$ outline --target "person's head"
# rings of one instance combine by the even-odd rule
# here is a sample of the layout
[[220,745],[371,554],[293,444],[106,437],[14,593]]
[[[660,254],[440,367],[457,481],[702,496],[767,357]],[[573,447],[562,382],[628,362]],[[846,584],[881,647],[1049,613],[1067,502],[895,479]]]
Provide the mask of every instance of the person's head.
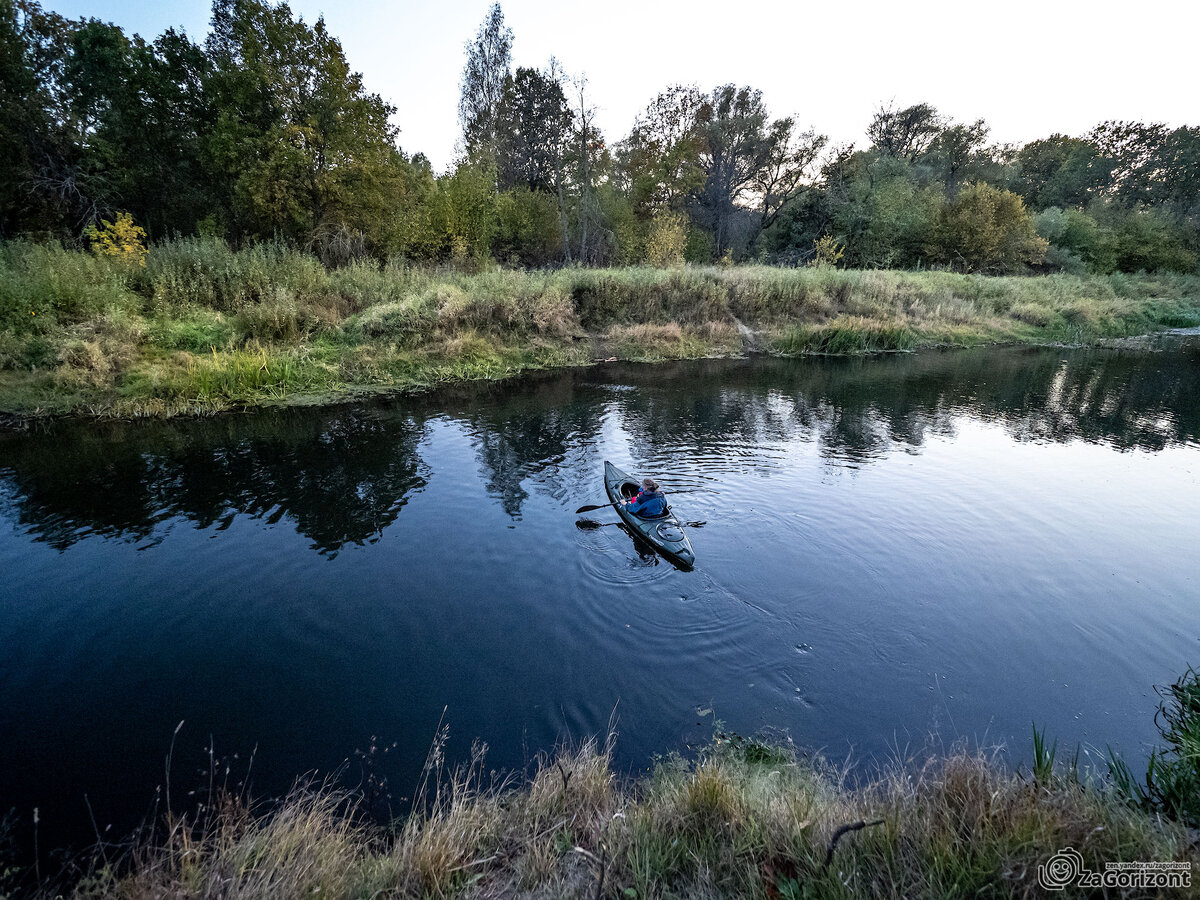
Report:
[[642,480],[642,488],[647,491],[653,492],[658,490],[658,483],[653,479],[648,477]]

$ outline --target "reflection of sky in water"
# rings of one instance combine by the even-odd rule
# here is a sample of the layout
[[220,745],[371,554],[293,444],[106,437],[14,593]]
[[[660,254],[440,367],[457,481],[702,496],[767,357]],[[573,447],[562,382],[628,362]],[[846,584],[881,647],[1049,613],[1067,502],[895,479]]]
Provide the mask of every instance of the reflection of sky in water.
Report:
[[[132,426],[56,426],[51,433],[0,437],[0,563],[9,596],[0,608],[0,731],[22,736],[0,749],[0,805],[43,809],[43,822],[75,822],[86,790],[101,817],[128,824],[142,816],[174,725],[184,718],[181,759],[214,739],[229,754],[254,749],[260,787],[280,791],[298,771],[334,768],[374,733],[398,742],[392,783],[409,787],[444,707],[460,753],[476,735],[491,743],[493,765],[515,766],[562,735],[598,732],[617,708],[622,762],[635,766],[707,735],[695,711],[710,708],[737,731],[784,728],[802,745],[866,757],[924,744],[929,734],[1009,745],[1023,757],[1032,720],[1066,744],[1114,745],[1140,757],[1154,737],[1152,688],[1197,661],[1200,375],[1195,356],[994,350],[865,360],[718,362],[576,371],[380,404]],[[708,522],[691,533],[699,565],[689,574],[643,557],[618,528],[575,529],[574,508],[603,501],[602,459],[660,477],[682,519]]]

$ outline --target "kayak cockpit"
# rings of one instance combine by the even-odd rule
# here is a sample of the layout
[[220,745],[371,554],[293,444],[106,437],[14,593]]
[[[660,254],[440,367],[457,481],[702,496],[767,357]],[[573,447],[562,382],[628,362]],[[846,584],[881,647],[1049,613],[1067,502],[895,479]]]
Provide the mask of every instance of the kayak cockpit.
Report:
[[[626,500],[632,499],[640,490],[640,485],[635,481],[630,480],[620,483],[619,490],[622,498]],[[664,504],[664,510],[656,515],[645,515],[628,510],[625,510],[629,515],[642,520],[654,520],[668,518],[671,514],[669,505]]]

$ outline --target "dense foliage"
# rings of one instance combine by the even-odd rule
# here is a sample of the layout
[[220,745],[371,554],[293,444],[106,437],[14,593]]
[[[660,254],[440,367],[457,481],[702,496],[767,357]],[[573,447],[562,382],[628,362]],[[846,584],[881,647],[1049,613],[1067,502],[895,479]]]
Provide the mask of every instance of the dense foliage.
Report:
[[567,77],[554,60],[544,69],[511,67],[512,34],[497,3],[466,50],[459,111],[462,135],[456,164],[437,174],[424,156],[401,151],[391,105],[366,89],[322,19],[307,24],[285,4],[259,0],[214,0],[211,31],[201,45],[173,29],[150,41],[95,19],[69,20],[28,0],[0,0],[0,238],[29,237],[80,242],[92,226],[127,213],[152,241],[197,235],[222,237],[238,246],[267,239],[311,250],[331,267],[362,259],[444,263],[475,270],[493,261],[519,267],[759,261],[792,266],[817,260],[818,242],[851,268],[947,268],[980,273],[1195,271],[1200,250],[1200,128],[1106,121],[1080,137],[1056,134],[1020,147],[990,144],[986,122],[953,123],[928,104],[878,109],[867,126],[868,147],[830,146],[823,135],[798,127],[796,117],[771,118],[761,92],[749,86],[668,87],[650,102],[623,139],[611,145],[596,127],[586,79]]

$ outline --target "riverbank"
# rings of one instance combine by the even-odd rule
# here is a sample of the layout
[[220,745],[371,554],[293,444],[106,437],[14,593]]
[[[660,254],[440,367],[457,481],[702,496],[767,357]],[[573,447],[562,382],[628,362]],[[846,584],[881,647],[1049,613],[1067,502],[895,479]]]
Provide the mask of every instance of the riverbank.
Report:
[[[258,810],[240,793],[220,789],[216,761],[189,817],[168,812],[161,826],[121,847],[102,844],[83,865],[45,883],[36,868],[38,895],[92,898],[171,897],[582,897],[949,898],[990,896],[1194,896],[1193,880],[1200,871],[1200,673],[1190,667],[1173,685],[1156,689],[1162,700],[1155,718],[1163,743],[1140,778],[1110,749],[1105,777],[1058,756],[1057,745],[1034,727],[1031,763],[1012,772],[998,754],[955,748],[918,761],[897,759],[864,782],[781,739],[763,741],[717,730],[712,741],[687,758],[672,753],[639,779],[620,778],[613,767],[615,735],[538,755],[523,776],[502,777],[488,768],[485,745],[475,743],[468,762],[451,771],[444,764],[448,729],[438,728],[412,801],[395,801],[374,769],[374,749],[364,756],[364,783],[352,791],[325,784],[303,784],[267,811]],[[0,870],[0,892],[29,876],[11,868]]]
[[459,272],[358,264],[328,272],[312,255],[264,244],[236,252],[216,240],[183,240],[151,248],[144,267],[51,246],[14,242],[0,246],[0,413],[24,417],[67,413],[118,418],[202,414],[239,406],[328,401],[369,392],[414,390],[455,380],[496,379],[533,369],[587,364],[596,359],[657,360],[737,355],[752,349],[781,354],[854,354],[997,343],[1086,343],[1200,323],[1200,276],[1099,276],[983,277],[941,272],[850,271],[833,269],[717,268]]
[[[613,772],[612,745],[593,742],[538,758],[527,781],[493,785],[480,749],[470,763],[450,774],[433,765],[426,769],[426,805],[390,827],[371,824],[362,795],[324,787],[299,788],[267,814],[236,796],[214,796],[192,819],[171,818],[160,836],[98,852],[89,865],[40,894],[84,898],[173,897],[598,897],[939,898],[1046,895],[1038,868],[1070,847],[1085,870],[1102,873],[1111,863],[1177,863],[1190,881],[1200,870],[1194,832],[1155,813],[1138,810],[1054,761],[1054,750],[1036,744],[1033,772],[1012,775],[992,756],[959,750],[920,766],[903,764],[860,786],[823,762],[802,757],[787,743],[768,744],[722,733],[694,759],[667,758],[641,781],[622,780]],[[1194,896],[1186,886],[1165,887],[1124,884],[1124,897]],[[1071,875],[1065,896],[1092,896],[1096,891],[1076,887]]]

